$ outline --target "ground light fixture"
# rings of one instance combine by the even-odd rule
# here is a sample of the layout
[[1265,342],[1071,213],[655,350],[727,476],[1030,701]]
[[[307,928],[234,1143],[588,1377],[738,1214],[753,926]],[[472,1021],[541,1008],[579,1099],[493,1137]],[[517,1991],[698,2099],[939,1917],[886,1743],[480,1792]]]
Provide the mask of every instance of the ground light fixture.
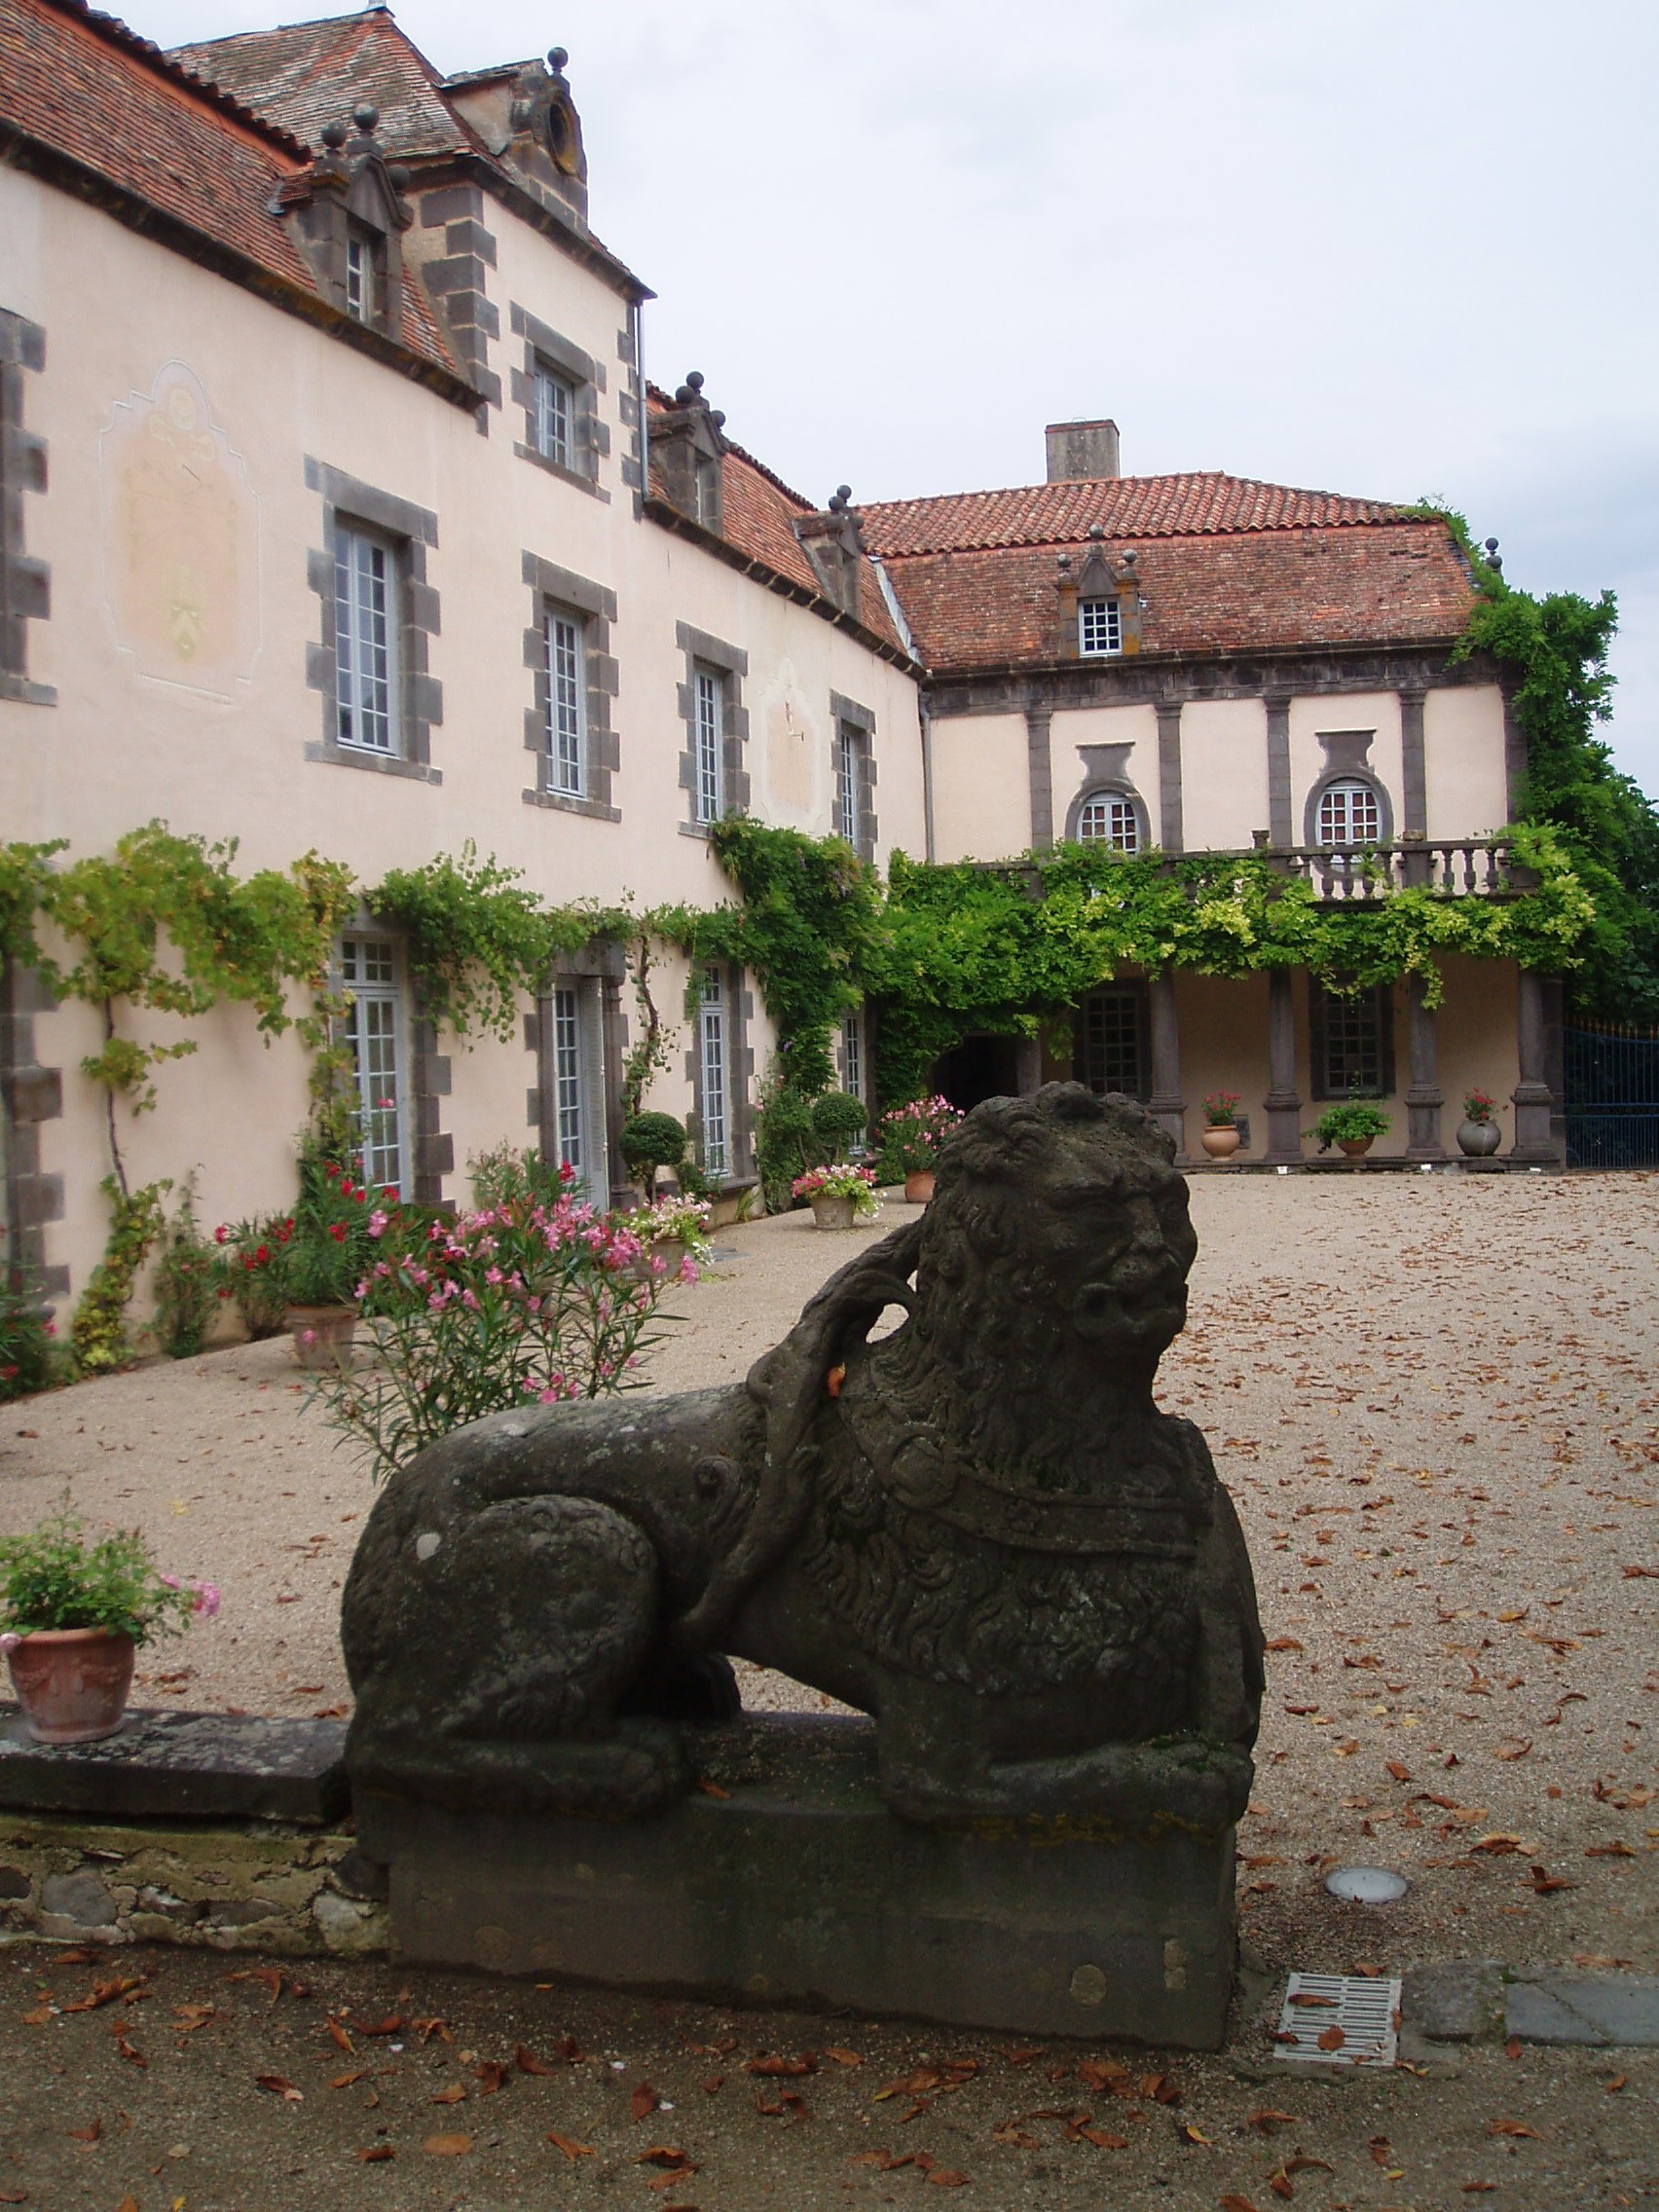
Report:
[[1395,1901],[1406,1894],[1410,1886],[1406,1878],[1393,1871],[1374,1866],[1352,1865],[1336,1868],[1327,1876],[1325,1886],[1332,1895],[1344,1900],[1369,1904],[1380,1904]]

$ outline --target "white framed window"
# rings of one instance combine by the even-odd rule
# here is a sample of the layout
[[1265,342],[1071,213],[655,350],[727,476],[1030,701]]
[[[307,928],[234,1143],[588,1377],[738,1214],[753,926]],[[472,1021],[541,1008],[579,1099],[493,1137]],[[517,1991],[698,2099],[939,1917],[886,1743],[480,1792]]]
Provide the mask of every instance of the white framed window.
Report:
[[349,1001],[344,1022],[345,1040],[352,1064],[364,1181],[372,1190],[408,1192],[407,1160],[406,1065],[397,946],[391,940],[363,936],[343,939],[340,957],[341,983]]
[[580,617],[551,607],[544,611],[543,638],[545,658],[547,772],[548,790],[569,796],[585,796],[586,709],[585,634]]
[[375,325],[380,318],[380,296],[379,254],[377,241],[369,232],[353,224],[348,231],[346,249],[347,312],[351,318],[366,325]]
[[1136,854],[1142,847],[1139,812],[1131,798],[1108,793],[1096,793],[1085,800],[1078,817],[1077,837],[1082,843],[1100,843],[1127,855]]
[[577,388],[570,379],[538,361],[535,371],[535,396],[534,413],[535,449],[544,459],[570,470],[575,466],[575,429],[577,415]]
[[719,530],[720,517],[721,467],[718,458],[698,457],[695,463],[694,478],[695,520],[711,530]]
[[865,1098],[864,1043],[862,1015],[856,1012],[849,1012],[844,1017],[842,1027],[843,1088],[852,1096],[861,1100]]
[[1122,652],[1122,618],[1120,603],[1115,596],[1080,600],[1078,609],[1080,653],[1085,656],[1114,655]]
[[838,830],[843,839],[857,851],[860,847],[860,796],[862,777],[862,732],[852,723],[843,720],[838,727],[837,766]]
[[696,759],[695,819],[698,824],[712,824],[719,820],[724,806],[724,718],[726,679],[721,671],[697,663],[694,669],[694,700]]
[[389,755],[398,752],[399,725],[397,645],[398,560],[394,546],[355,525],[336,519],[334,537],[337,737],[339,744]]
[[703,1172],[712,1176],[723,1176],[729,1171],[729,1120],[725,996],[724,987],[718,967],[705,970],[698,1007],[698,1038]]
[[585,1181],[589,1163],[586,1154],[585,1076],[580,998],[575,987],[556,989],[552,995],[553,1043],[551,1075],[554,1134],[559,1161],[571,1164],[579,1182]]
[[1377,789],[1363,778],[1341,778],[1328,785],[1320,795],[1318,811],[1318,842],[1323,847],[1376,844],[1381,839],[1382,816]]

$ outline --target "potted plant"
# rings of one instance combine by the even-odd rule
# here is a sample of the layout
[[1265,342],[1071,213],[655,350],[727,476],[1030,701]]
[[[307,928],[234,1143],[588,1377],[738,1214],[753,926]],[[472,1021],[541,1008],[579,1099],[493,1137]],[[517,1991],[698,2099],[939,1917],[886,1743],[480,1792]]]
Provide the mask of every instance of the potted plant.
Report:
[[[388,1189],[375,1205],[367,1187],[310,1137],[300,1145],[299,1195],[291,1214],[270,1220],[252,1251],[240,1253],[244,1273],[260,1276],[260,1302],[280,1308],[300,1365],[313,1373],[350,1365],[357,1313],[358,1287],[377,1253],[371,1220],[386,1226],[386,1205],[396,1206],[397,1193]],[[221,1244],[239,1232],[220,1233]]]
[[1312,1133],[1318,1137],[1320,1152],[1328,1151],[1333,1143],[1352,1160],[1366,1153],[1375,1139],[1388,1129],[1391,1120],[1374,1102],[1357,1098],[1351,1098],[1328,1107],[1315,1123]]
[[670,1279],[695,1282],[698,1269],[714,1256],[708,1234],[712,1206],[709,1201],[674,1195],[625,1217],[625,1225],[640,1240],[643,1249],[637,1272],[640,1279],[666,1274]]
[[933,1196],[935,1167],[945,1141],[964,1119],[963,1113],[940,1094],[930,1099],[910,1101],[890,1111],[879,1123],[884,1165],[903,1176],[906,1201],[926,1204]]
[[1236,1126],[1236,1111],[1241,1094],[1219,1091],[1205,1096],[1202,1104],[1205,1125],[1199,1140],[1206,1155],[1218,1161],[1230,1158],[1238,1150],[1240,1134]]
[[863,1151],[868,1127],[868,1111],[863,1100],[844,1090],[829,1090],[812,1099],[810,1117],[813,1133],[831,1160],[845,1159]]
[[844,1161],[811,1169],[793,1181],[792,1195],[809,1200],[817,1228],[824,1230],[851,1230],[856,1218],[872,1218],[878,1211],[874,1171],[867,1166]]
[[136,1646],[153,1636],[179,1632],[195,1614],[209,1617],[219,1609],[219,1593],[209,1582],[183,1582],[158,1572],[140,1532],[120,1532],[88,1543],[79,1523],[62,1511],[24,1535],[0,1540],[0,1637],[28,1733],[40,1742],[65,1744],[97,1740],[116,1733],[125,1713]]
[[1494,1118],[1497,1101],[1477,1086],[1466,1091],[1463,1102],[1464,1120],[1456,1132],[1461,1153],[1471,1157],[1487,1157],[1496,1152],[1502,1133]]
[[648,1206],[653,1198],[657,1173],[664,1166],[679,1170],[686,1155],[688,1139],[684,1125],[670,1114],[645,1110],[630,1116],[623,1124],[619,1143],[624,1162],[642,1190]]

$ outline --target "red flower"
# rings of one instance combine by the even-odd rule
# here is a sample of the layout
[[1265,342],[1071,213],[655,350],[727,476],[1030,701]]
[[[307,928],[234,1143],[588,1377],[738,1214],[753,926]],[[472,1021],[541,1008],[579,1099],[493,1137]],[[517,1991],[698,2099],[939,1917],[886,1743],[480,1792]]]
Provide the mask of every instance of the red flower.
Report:
[[329,1235],[337,1241],[344,1241],[347,1235],[346,1225],[342,1223],[329,1224]]
[[271,1256],[270,1249],[267,1244],[261,1243],[258,1247],[254,1256],[255,1265],[263,1265],[268,1263]]

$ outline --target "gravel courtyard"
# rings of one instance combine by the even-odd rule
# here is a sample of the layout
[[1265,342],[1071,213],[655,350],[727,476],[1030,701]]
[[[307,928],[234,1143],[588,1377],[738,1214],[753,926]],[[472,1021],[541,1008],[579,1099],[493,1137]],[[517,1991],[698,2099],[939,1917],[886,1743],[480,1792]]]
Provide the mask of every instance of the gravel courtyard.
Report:
[[[1659,1177],[1240,1176],[1193,1179],[1199,1245],[1190,1326],[1161,1370],[1161,1401],[1199,1421],[1241,1510],[1272,1650],[1256,1796],[1240,1834],[1243,1927],[1270,1965],[1340,1969],[1458,1955],[1659,1968],[1659,1685],[1653,1629],[1659,1603]],[[0,1444],[0,1529],[23,1529],[67,1495],[88,1523],[144,1527],[169,1570],[213,1578],[225,1592],[219,1620],[141,1654],[138,1702],[296,1714],[344,1712],[349,1700],[334,1629],[340,1589],[373,1487],[311,1407],[284,1341],[133,1371],[5,1409]],[[651,1387],[666,1390],[740,1375],[868,1229],[830,1237],[796,1215],[721,1232],[722,1261],[694,1288],[673,1294],[678,1322],[651,1361]],[[1356,1860],[1398,1867],[1413,1883],[1406,1899],[1382,1911],[1336,1903],[1319,1879],[1330,1863]],[[756,1702],[823,1703],[818,1694],[754,1676],[745,1690]]]

